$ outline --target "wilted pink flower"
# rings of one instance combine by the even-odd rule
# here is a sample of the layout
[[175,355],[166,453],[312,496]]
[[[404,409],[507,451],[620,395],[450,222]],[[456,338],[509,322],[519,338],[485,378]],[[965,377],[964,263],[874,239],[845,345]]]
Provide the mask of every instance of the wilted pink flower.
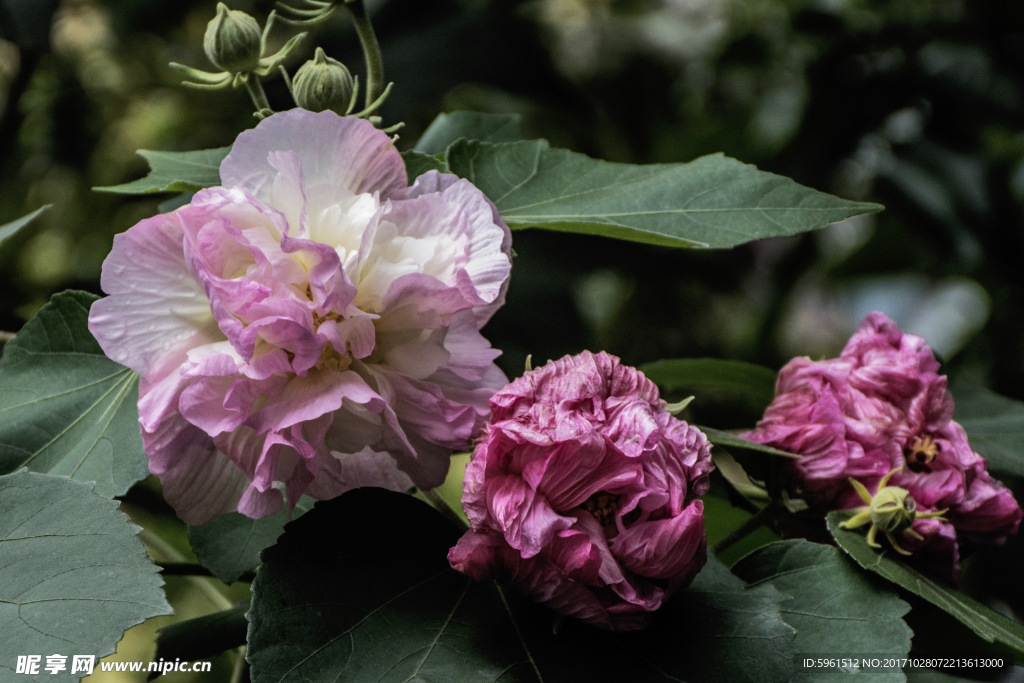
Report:
[[453,567],[477,579],[489,577],[510,581],[533,599],[557,611],[611,630],[630,630],[643,627],[668,596],[691,581],[707,560],[702,501],[694,499],[707,491],[712,466],[709,443],[703,433],[668,414],[653,382],[607,353],[584,352],[529,371],[493,396],[491,423],[467,467],[462,504],[472,526],[448,555]]
[[503,301],[510,269],[510,233],[487,198],[467,181],[431,171],[408,188],[403,160],[387,135],[360,119],[296,110],[272,116],[238,138],[220,169],[223,185],[198,192],[187,207],[143,221],[116,238],[100,282],[109,296],[93,305],[89,325],[107,355],[141,375],[139,408],[145,449],[166,496],[183,520],[196,525],[231,509],[258,518],[281,508],[283,488],[292,504],[303,492],[324,500],[363,484],[394,489],[435,486],[443,481],[452,449],[465,449],[486,418],[488,397],[507,380],[492,362],[498,354],[478,332]]
[[775,399],[756,428],[742,437],[802,455],[788,464],[791,491],[820,511],[848,509],[864,505],[848,479],[857,479],[872,493],[886,472],[902,467],[887,483],[908,490],[921,511],[949,510],[941,519],[917,519],[912,528],[926,540],[900,539],[900,543],[914,554],[914,561],[955,582],[959,572],[959,543],[1001,543],[1018,528],[1022,513],[1011,492],[986,472],[987,462],[970,448],[963,428],[951,418],[955,407],[944,376],[938,374],[939,364],[922,338],[901,332],[888,317],[876,311],[867,317],[838,358],[814,363],[806,358],[794,358],[779,372]]

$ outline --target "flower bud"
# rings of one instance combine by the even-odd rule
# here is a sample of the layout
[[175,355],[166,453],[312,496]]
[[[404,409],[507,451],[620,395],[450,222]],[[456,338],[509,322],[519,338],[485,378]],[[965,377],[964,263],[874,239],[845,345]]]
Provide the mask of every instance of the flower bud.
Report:
[[293,95],[298,106],[309,111],[319,112],[330,109],[344,116],[350,105],[354,84],[352,75],[342,63],[327,56],[319,46],[315,52],[314,59],[308,61],[297,71],[293,84]]
[[261,33],[257,20],[242,11],[231,10],[223,3],[218,3],[216,17],[209,22],[204,39],[204,49],[209,60],[217,67],[228,73],[246,73],[256,68],[259,63],[262,51]]
[[871,521],[880,531],[892,533],[900,532],[911,527],[916,517],[917,509],[916,501],[907,490],[899,487],[887,486],[878,491],[872,499],[869,508]]

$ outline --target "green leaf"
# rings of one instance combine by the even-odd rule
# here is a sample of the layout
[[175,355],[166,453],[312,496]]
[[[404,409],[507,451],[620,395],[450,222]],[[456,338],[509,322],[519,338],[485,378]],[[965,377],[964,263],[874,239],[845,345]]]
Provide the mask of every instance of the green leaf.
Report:
[[158,206],[159,213],[169,213],[177,209],[190,203],[195,193],[193,192],[184,192],[161,202]]
[[[844,653],[855,656],[863,654],[887,654],[905,656],[910,650],[912,632],[902,618],[911,608],[893,592],[872,581],[836,548],[801,540],[790,540],[771,544],[755,551],[738,562],[731,571],[752,585],[770,585],[793,598],[782,605],[783,618],[797,631],[795,645],[801,654]],[[814,674],[814,681],[848,681],[850,673],[841,671],[819,671]],[[906,681],[903,672],[875,673],[872,680],[879,683]]]
[[800,455],[787,452],[768,446],[747,440],[726,432],[712,428],[703,426],[697,427],[705,434],[710,442],[715,445],[756,451],[787,458],[794,459],[798,459]]
[[423,134],[413,149],[431,155],[443,155],[450,145],[458,139],[478,140],[493,143],[515,142],[525,138],[522,128],[522,117],[517,114],[492,114],[467,111],[458,111],[439,114]]
[[[113,652],[124,631],[150,617],[172,613],[162,591],[163,581],[136,535],[139,530],[118,507],[116,502],[92,493],[92,485],[63,478],[22,471],[0,477],[0,654],[0,673],[7,668],[4,680],[32,681],[77,680],[82,674],[71,675],[73,654],[95,655],[97,672],[99,658]],[[17,654],[43,656],[37,676],[14,674]],[[56,653],[68,656],[67,669],[56,676],[45,671],[46,656]]]
[[[795,653],[794,628],[785,622],[780,610],[789,596],[770,586],[748,586],[713,556],[709,549],[707,563],[689,589],[670,602],[663,610],[653,627],[645,631],[621,636],[662,666],[662,659],[674,663],[678,680],[711,681],[786,681],[790,678]],[[683,642],[687,651],[676,651]],[[665,625],[666,617],[672,618],[672,624]],[[630,680],[627,669],[624,680]]]
[[231,146],[222,148],[183,152],[169,152],[145,150],[138,151],[149,163],[151,169],[149,174],[143,178],[120,185],[92,188],[96,191],[124,194],[147,194],[165,192],[194,192],[202,188],[220,185],[219,167],[221,162],[231,150]]
[[740,361],[709,358],[662,360],[642,365],[638,369],[654,382],[667,391],[683,391],[699,395],[705,393],[735,397],[741,399],[762,410],[772,401],[777,373],[766,367]]
[[402,153],[402,157],[406,165],[407,175],[409,185],[412,185],[419,176],[431,170],[437,170],[447,174],[448,170],[446,162],[441,158],[411,150]]
[[826,517],[829,530],[840,547],[862,566],[880,575],[942,609],[963,623],[982,639],[990,643],[997,642],[1005,646],[1014,663],[1024,664],[1024,627],[1010,620],[967,595],[929,577],[893,558],[888,550],[877,551],[868,546],[864,533],[854,530],[843,529],[838,525],[850,516],[850,512],[832,512]]
[[56,294],[5,347],[0,367],[0,475],[25,467],[41,473],[64,475],[79,481],[95,481],[97,494],[110,498],[125,493],[131,485],[149,475],[138,420],[138,377],[132,371],[107,358],[87,328],[89,307],[98,297],[85,292],[71,291]]
[[702,157],[689,163],[637,166],[596,160],[567,150],[551,148],[544,139],[500,144],[461,140],[449,147],[446,160],[453,173],[470,180],[494,201],[503,219],[512,229],[533,227],[603,236],[674,247],[727,248],[761,238],[797,234],[864,213],[882,210],[880,205],[848,201],[798,185],[790,179],[767,173],[719,154]]
[[1001,395],[966,381],[954,379],[949,386],[955,401],[954,419],[962,425],[966,432],[972,448],[988,460],[990,469],[1024,477],[1024,403]]
[[[250,605],[249,600],[238,604],[227,610],[204,616],[175,623],[160,629],[156,642],[156,651],[152,661],[160,659],[171,661],[178,658],[184,661],[196,661],[216,656],[229,649],[235,648],[245,644],[248,626],[246,615]],[[159,672],[153,672],[147,678],[151,680],[159,676]]]
[[446,557],[460,533],[438,513],[413,497],[377,489],[358,489],[317,505],[312,512],[289,524],[278,542],[263,553],[264,562],[253,585],[248,654],[254,683],[301,681],[516,681],[573,682],[581,680],[708,681],[784,682],[791,674],[794,630],[783,622],[778,606],[786,597],[770,586],[750,588],[713,559],[691,588],[675,598],[656,615],[653,626],[638,634],[610,634],[569,618],[554,633],[555,614],[490,581],[476,582],[452,570]]
[[[287,511],[283,509],[272,515],[258,519],[252,519],[238,513],[229,513],[215,518],[201,527],[189,527],[188,538],[200,563],[228,584],[235,582],[241,575],[257,566],[261,551],[275,543],[288,521]],[[291,514],[294,519],[311,509],[315,501],[310,497],[302,496]]]
[[25,216],[7,224],[0,226],[0,248],[12,237],[36,218],[53,205],[48,204],[40,208]]

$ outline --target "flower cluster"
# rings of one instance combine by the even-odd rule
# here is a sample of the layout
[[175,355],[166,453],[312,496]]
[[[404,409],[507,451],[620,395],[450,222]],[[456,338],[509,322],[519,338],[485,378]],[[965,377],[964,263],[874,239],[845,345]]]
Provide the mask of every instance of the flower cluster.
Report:
[[[779,373],[775,398],[755,430],[742,437],[802,455],[787,465],[790,489],[817,511],[855,509],[864,505],[862,489],[875,492],[881,484],[907,491],[919,513],[906,536],[899,541],[917,564],[955,583],[958,577],[960,544],[1000,543],[1017,530],[1022,513],[1011,492],[986,472],[986,461],[969,446],[964,429],[952,419],[954,407],[945,376],[938,374],[939,364],[921,337],[902,333],[890,319],[878,312],[868,316],[837,359],[814,362],[804,357],[791,360]],[[850,484],[851,479],[861,483],[860,489]]]
[[169,501],[185,521],[197,525],[232,509],[257,518],[281,509],[283,489],[292,505],[302,493],[328,499],[356,486],[372,485],[397,490],[434,487],[444,480],[452,449],[465,449],[486,420],[488,398],[508,381],[492,361],[499,354],[478,331],[503,302],[510,270],[510,234],[491,202],[467,181],[432,171],[407,188],[405,163],[387,135],[360,119],[296,110],[272,116],[238,138],[220,169],[223,186],[198,191],[188,206],[145,220],[117,237],[102,272],[102,287],[110,296],[93,305],[89,325],[107,355],[141,375],[139,406],[145,451]]
[[653,383],[609,354],[583,352],[528,372],[491,398],[492,422],[474,452],[466,471],[463,506],[472,526],[448,556],[455,568],[477,579],[491,577],[509,581],[535,600],[557,611],[611,630],[630,630],[644,626],[655,609],[676,590],[688,584],[707,561],[702,501],[694,499],[707,491],[712,468],[709,442],[701,432],[669,414]]

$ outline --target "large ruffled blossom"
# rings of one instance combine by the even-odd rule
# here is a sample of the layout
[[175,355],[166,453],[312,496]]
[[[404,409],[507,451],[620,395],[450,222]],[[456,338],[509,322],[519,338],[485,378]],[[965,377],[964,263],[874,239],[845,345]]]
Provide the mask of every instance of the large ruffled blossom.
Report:
[[1016,532],[1023,513],[1010,491],[987,472],[987,462],[970,447],[964,429],[952,419],[955,404],[934,355],[921,337],[902,333],[886,315],[876,312],[869,315],[849,341],[839,358],[816,362],[795,357],[779,373],[774,400],[755,430],[742,437],[802,455],[788,464],[789,490],[818,511],[843,510],[865,505],[849,479],[857,480],[873,495],[886,473],[896,470],[886,484],[907,490],[921,513],[948,511],[937,519],[917,519],[911,528],[920,539],[911,534],[898,536],[898,543],[912,555],[911,561],[954,583],[958,578],[960,545],[1003,542],[1008,535]]
[[674,591],[689,584],[707,560],[702,501],[695,498],[707,492],[712,465],[709,442],[701,432],[669,414],[653,383],[609,354],[582,352],[526,373],[491,398],[492,421],[474,452],[465,474],[463,506],[472,527],[448,554],[453,567],[477,579],[490,577],[513,583],[527,595],[557,611],[611,630],[639,629]]
[[408,187],[404,162],[387,135],[360,119],[296,110],[274,115],[240,136],[219,169],[223,186],[198,191],[188,206],[143,221],[117,237],[102,270],[102,287],[110,296],[93,304],[89,326],[108,356],[140,374],[140,422],[151,471],[161,479],[166,497],[184,521],[198,525],[228,510],[259,518],[281,508],[284,493],[292,505],[303,492],[321,500],[365,484],[397,490],[434,487],[444,480],[452,449],[466,449],[486,418],[488,398],[508,380],[492,362],[498,354],[478,331],[503,301],[510,270],[510,234],[491,202],[467,181],[430,171]]

